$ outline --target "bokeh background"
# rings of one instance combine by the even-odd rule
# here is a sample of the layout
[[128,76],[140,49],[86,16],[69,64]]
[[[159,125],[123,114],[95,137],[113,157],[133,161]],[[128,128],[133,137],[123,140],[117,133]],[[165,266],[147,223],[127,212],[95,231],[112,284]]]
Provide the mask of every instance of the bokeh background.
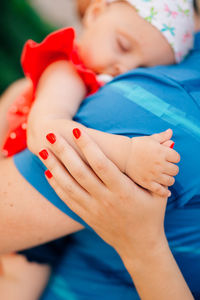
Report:
[[20,57],[23,46],[27,39],[32,39],[39,42],[50,32],[55,29],[66,26],[74,26],[79,32],[80,28],[80,23],[76,11],[76,0],[0,0],[0,94],[5,90],[8,85],[17,79],[23,77],[23,73],[20,64]]

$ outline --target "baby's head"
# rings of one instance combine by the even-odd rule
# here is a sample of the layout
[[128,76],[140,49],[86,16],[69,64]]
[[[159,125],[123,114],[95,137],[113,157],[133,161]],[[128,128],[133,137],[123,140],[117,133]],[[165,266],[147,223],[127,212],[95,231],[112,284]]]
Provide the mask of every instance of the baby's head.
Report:
[[124,0],[120,1],[116,0],[93,0],[86,12],[84,20],[84,29],[78,45],[81,57],[86,66],[98,74],[105,73],[115,76],[137,67],[146,67],[158,65],[165,65],[180,62],[193,46],[193,33],[194,29],[193,12],[193,5],[192,0]]

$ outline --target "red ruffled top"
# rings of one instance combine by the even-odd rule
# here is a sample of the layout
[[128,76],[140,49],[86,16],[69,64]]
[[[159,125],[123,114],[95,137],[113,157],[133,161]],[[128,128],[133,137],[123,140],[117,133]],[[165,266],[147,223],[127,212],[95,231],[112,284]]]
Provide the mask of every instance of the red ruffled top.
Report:
[[52,63],[61,60],[65,59],[73,63],[79,75],[86,85],[89,95],[96,92],[100,88],[101,84],[97,79],[95,73],[92,71],[87,69],[82,62],[79,56],[75,44],[74,46],[75,32],[73,28],[66,28],[54,32],[49,35],[39,44],[31,40],[27,41],[22,52],[21,61],[22,66],[25,76],[31,79],[33,85],[29,89],[23,92],[15,101],[12,105],[8,113],[9,131],[3,146],[3,153],[7,156],[11,156],[23,150],[27,147],[26,140],[26,127],[28,115],[35,97],[36,88],[40,78],[45,69]]

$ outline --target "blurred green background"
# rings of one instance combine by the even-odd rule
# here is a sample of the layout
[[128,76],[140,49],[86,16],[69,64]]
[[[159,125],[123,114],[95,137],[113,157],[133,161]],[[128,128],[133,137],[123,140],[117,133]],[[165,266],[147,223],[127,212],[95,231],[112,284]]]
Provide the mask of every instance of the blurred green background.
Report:
[[0,0],[0,95],[6,87],[11,83],[17,79],[22,77],[23,75],[20,64],[20,57],[23,46],[26,40],[30,38],[36,41],[40,41],[51,31],[56,27],[51,25],[42,19],[39,15],[31,6],[26,0]]
[[76,0],[0,0],[0,94],[4,91],[6,87],[17,79],[22,77],[23,73],[21,69],[20,60],[21,52],[24,44],[28,39],[32,39],[39,43],[50,32],[58,28],[66,26],[74,26],[79,32],[80,25],[76,10]]

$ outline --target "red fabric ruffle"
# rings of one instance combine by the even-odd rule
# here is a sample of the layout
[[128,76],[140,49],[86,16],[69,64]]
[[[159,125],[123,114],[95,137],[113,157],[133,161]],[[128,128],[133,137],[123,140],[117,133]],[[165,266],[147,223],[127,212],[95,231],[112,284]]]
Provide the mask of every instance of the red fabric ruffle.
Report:
[[43,72],[50,64],[60,60],[67,60],[73,63],[79,75],[86,85],[88,91],[88,95],[94,93],[99,89],[101,85],[98,81],[94,72],[86,68],[79,57],[78,52],[74,44],[75,32],[73,28],[65,28],[54,32],[49,35],[39,44],[31,40],[27,41],[22,52],[21,61],[22,66],[25,76],[31,79],[32,87],[21,94],[12,105],[8,113],[9,130],[3,146],[3,153],[7,156],[11,156],[23,150],[27,147],[26,140],[26,125],[29,111],[35,98],[35,94],[39,80]]

